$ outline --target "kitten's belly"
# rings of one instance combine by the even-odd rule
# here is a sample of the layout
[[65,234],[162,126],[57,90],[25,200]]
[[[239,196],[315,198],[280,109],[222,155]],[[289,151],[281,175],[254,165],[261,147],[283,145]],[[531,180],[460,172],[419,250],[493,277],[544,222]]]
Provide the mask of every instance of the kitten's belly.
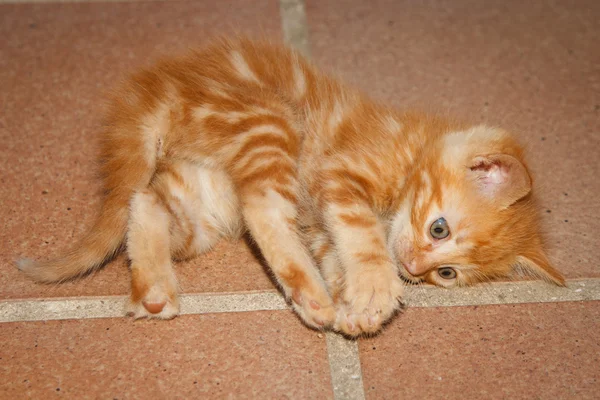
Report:
[[176,163],[176,169],[183,179],[183,185],[179,182],[171,182],[170,187],[171,195],[176,199],[172,207],[177,209],[179,216],[179,224],[173,224],[181,228],[173,233],[179,237],[180,241],[189,241],[192,234],[193,238],[184,253],[188,255],[205,252],[213,246],[220,237],[237,237],[241,230],[242,220],[238,197],[235,192],[233,183],[225,172],[200,166],[185,162]]

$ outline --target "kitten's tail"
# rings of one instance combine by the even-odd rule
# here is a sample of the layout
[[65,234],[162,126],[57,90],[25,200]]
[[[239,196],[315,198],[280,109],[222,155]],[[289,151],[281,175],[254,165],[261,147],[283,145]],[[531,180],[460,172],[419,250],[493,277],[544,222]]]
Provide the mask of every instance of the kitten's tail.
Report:
[[142,190],[148,186],[155,170],[157,154],[147,154],[148,145],[144,146],[144,140],[148,140],[135,129],[118,129],[114,127],[106,134],[103,152],[103,168],[106,193],[99,215],[92,227],[77,245],[63,255],[53,260],[38,262],[27,259],[21,259],[16,262],[18,268],[35,281],[48,283],[65,281],[88,273],[101,267],[120,250],[126,234],[129,216],[129,202],[135,191]]
[[62,256],[48,261],[38,262],[28,259],[21,259],[16,262],[18,268],[35,281],[48,283],[65,281],[92,271],[100,267],[113,256],[120,248],[125,235],[128,218],[128,199],[123,196],[113,196],[109,195],[103,205],[99,217],[91,228],[79,243]]

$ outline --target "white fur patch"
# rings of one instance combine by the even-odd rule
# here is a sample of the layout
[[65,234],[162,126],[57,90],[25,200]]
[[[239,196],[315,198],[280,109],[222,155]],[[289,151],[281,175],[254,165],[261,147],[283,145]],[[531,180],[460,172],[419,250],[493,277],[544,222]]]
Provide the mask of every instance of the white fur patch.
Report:
[[402,129],[402,124],[398,122],[395,118],[390,115],[386,115],[388,116],[385,116],[383,121],[384,125],[384,129],[388,132],[394,134],[398,132]]
[[246,118],[254,117],[269,116],[275,115],[271,109],[262,107],[254,107],[249,111],[244,112],[236,111],[232,111],[224,114],[224,117],[228,123],[234,124],[239,122]]
[[217,113],[209,106],[211,105],[205,105],[200,107],[194,108],[192,112],[194,116],[195,117],[200,120],[202,120],[208,117],[215,115]]
[[[230,178],[223,172],[201,167],[191,164],[179,164],[178,171],[186,183],[185,187],[178,184],[170,184],[169,189],[171,194],[178,199],[181,209],[193,224],[194,237],[193,246],[198,252],[206,251],[214,244],[218,237],[215,235],[235,236],[239,230],[241,222],[238,199]],[[209,226],[218,232],[216,235],[213,231],[208,232],[205,226]]]
[[293,74],[295,85],[295,95],[299,98],[303,97],[306,93],[306,81],[304,73],[299,65],[295,61],[293,64]]
[[344,109],[341,103],[336,101],[334,105],[333,104],[333,109],[328,119],[328,127],[331,132],[335,132],[343,120],[344,114]]
[[267,215],[274,219],[291,218],[296,218],[297,214],[297,210],[295,205],[283,197],[278,193],[270,188],[266,193],[265,200],[265,205],[267,209]]
[[244,136],[244,140],[252,136],[259,136],[263,134],[272,134],[283,137],[283,138],[287,138],[287,134],[284,130],[279,127],[275,125],[269,124],[265,124],[263,125],[259,125],[252,128],[248,130]]
[[390,251],[395,255],[397,251],[396,248],[398,243],[401,242],[412,241],[412,234],[413,230],[410,215],[411,209],[406,199],[400,208],[399,206],[399,211],[392,220],[389,230],[389,237],[388,246]]
[[424,203],[429,200],[432,194],[432,184],[431,179],[428,173],[423,170],[420,175],[422,183],[422,186],[418,190],[414,205],[417,209],[423,207]]
[[241,53],[237,50],[233,50],[230,55],[230,60],[234,68],[240,77],[246,80],[253,81],[257,83],[261,83],[257,77],[251,69]]
[[479,148],[480,144],[489,143],[500,136],[501,132],[497,129],[488,127],[483,125],[479,125],[471,128],[465,131],[452,132],[446,135],[443,139],[443,146],[442,159],[447,163],[453,164],[456,166],[463,166],[459,164],[469,162],[468,158],[478,154],[471,154]]
[[229,178],[225,173],[218,171],[213,171],[201,168],[196,169],[196,180],[199,184],[197,190],[199,193],[203,209],[203,216],[210,224],[216,227],[225,234],[230,234],[236,231],[240,222],[239,203],[233,184]]
[[432,191],[433,186],[432,185],[432,181],[430,175],[426,171],[422,171],[421,174],[422,185],[421,190],[423,190],[426,194],[426,195],[430,196]]
[[228,123],[233,124],[239,123],[241,120],[248,117],[248,113],[242,112],[233,111],[225,114],[225,119]]

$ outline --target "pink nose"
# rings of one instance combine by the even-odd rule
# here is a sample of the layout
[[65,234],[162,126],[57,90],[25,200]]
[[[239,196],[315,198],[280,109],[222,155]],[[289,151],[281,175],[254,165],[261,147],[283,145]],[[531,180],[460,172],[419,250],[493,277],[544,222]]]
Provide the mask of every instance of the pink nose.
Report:
[[414,258],[408,263],[403,263],[403,265],[408,272],[415,276],[417,276],[422,274],[426,271],[424,269],[419,267],[416,262]]
[[409,272],[413,275],[417,275],[418,273],[418,271],[416,263],[414,259],[407,264],[404,264],[404,266],[407,270]]

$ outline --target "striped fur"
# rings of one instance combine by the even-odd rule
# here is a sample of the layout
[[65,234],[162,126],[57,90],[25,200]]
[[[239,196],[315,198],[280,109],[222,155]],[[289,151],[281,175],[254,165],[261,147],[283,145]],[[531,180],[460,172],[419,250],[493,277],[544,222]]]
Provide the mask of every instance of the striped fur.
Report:
[[[400,307],[403,290],[402,279],[451,286],[515,275],[515,271],[525,271],[563,285],[562,275],[550,266],[543,252],[529,174],[520,148],[509,134],[499,129],[471,125],[415,112],[400,112],[376,103],[322,73],[296,53],[283,47],[241,38],[215,41],[212,45],[181,58],[165,60],[132,76],[113,96],[102,144],[102,167],[105,189],[104,205],[95,225],[75,248],[61,257],[47,262],[19,261],[20,269],[35,280],[45,282],[63,281],[98,268],[125,244],[131,262],[132,290],[129,312],[136,317],[170,318],[178,314],[177,283],[171,262],[207,251],[222,237],[235,237],[246,229],[259,246],[283,291],[303,321],[312,328],[332,328],[352,336],[376,332]],[[430,224],[442,216],[449,222],[451,234],[440,241],[431,237]],[[457,275],[451,279],[439,275],[441,267],[450,267]]]

